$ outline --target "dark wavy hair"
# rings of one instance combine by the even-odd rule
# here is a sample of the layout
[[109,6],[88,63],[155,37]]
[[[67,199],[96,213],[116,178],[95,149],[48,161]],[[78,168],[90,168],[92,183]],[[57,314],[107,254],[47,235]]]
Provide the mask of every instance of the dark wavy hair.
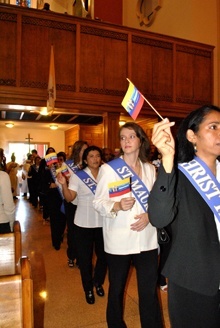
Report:
[[70,159],[72,159],[74,164],[76,165],[79,164],[80,160],[79,155],[81,150],[84,145],[85,145],[89,146],[88,145],[87,141],[79,140],[75,142],[72,147],[72,152],[69,158]]
[[57,157],[63,157],[64,163],[66,160],[66,153],[62,151],[61,151],[57,153]]
[[[86,166],[87,168],[87,163],[84,162],[87,160],[88,155],[90,151],[95,151],[95,150],[99,152],[101,160],[102,158],[102,150],[98,147],[94,145],[93,145],[91,146],[90,146],[84,150],[82,158],[82,168],[83,170]],[[101,163],[100,164],[101,166]]]
[[[146,134],[142,128],[137,124],[133,122],[128,122],[124,124],[124,125],[120,127],[119,132],[119,139],[123,128],[129,129],[134,131],[136,134],[136,135],[140,140],[141,145],[140,146],[139,155],[139,159],[144,163],[149,161],[150,153],[150,142]],[[121,148],[120,151],[120,155],[123,155],[123,152]]]
[[180,163],[187,162],[191,161],[194,157],[195,153],[194,149],[194,145],[189,141],[188,140],[186,134],[187,134],[187,130],[190,129],[196,134],[199,130],[200,125],[203,121],[207,114],[208,115],[210,112],[215,111],[220,112],[220,108],[213,105],[206,105],[204,106],[199,108],[193,111],[182,121],[178,130],[176,141],[177,148],[176,157],[176,161]]
[[49,151],[52,150],[52,152],[56,152],[54,148],[52,147],[48,147],[47,152],[46,150],[46,155],[49,154]]

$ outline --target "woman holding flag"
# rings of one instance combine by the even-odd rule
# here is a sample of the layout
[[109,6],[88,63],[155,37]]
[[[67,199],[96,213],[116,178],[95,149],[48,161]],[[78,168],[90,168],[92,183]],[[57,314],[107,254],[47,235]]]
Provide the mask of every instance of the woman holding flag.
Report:
[[171,223],[172,233],[173,238],[170,252],[162,272],[168,279],[168,303],[171,326],[177,328],[199,327],[204,328],[220,328],[220,322],[220,204],[220,164],[217,158],[220,154],[220,108],[213,106],[203,106],[189,114],[181,123],[177,136],[177,150],[175,156],[175,142],[170,129],[175,123],[165,119],[155,125],[153,130],[152,141],[162,155],[162,164],[159,169],[157,178],[149,198],[149,214],[150,222],[157,227],[163,227]]
[[93,204],[95,209],[103,216],[103,231],[105,251],[107,255],[107,261],[109,273],[109,288],[107,310],[107,322],[109,328],[122,328],[126,327],[123,317],[123,301],[125,288],[131,264],[135,267],[137,274],[141,327],[158,328],[162,327],[161,315],[157,295],[157,287],[158,252],[157,233],[156,228],[149,223],[148,212],[148,201],[149,193],[154,183],[156,176],[155,168],[148,161],[150,150],[150,143],[145,133],[141,127],[135,123],[129,122],[120,128],[119,134],[121,149],[121,157],[103,165],[100,170],[98,178],[98,183]]
[[[95,300],[93,289],[94,285],[95,287],[97,295],[101,297],[104,296],[104,290],[102,286],[105,278],[107,268],[103,242],[102,225],[102,218],[94,209],[92,205],[97,183],[96,179],[100,168],[102,155],[101,149],[95,146],[90,146],[84,150],[82,161],[82,170],[79,170],[70,176],[68,185],[65,177],[59,172],[57,176],[58,181],[62,186],[63,194],[67,202],[71,202],[77,198],[77,207],[74,220],[75,230],[75,237],[80,270],[82,282],[85,293],[86,300],[88,304],[94,304]],[[92,263],[93,259],[93,250],[95,250],[96,256],[96,262],[94,272]]]
[[46,220],[49,216],[50,220],[51,237],[52,245],[55,250],[59,251],[61,246],[66,225],[66,217],[62,208],[63,202],[63,196],[59,185],[57,184],[56,177],[57,155],[53,147],[49,147],[46,153],[45,158],[41,160],[39,169],[40,181],[40,193],[43,198],[43,218]]

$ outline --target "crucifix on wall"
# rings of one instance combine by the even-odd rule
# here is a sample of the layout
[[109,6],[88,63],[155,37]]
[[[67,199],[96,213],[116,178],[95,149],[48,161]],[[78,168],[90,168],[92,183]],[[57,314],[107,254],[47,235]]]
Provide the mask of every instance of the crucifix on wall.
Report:
[[29,136],[25,139],[28,141],[29,147],[29,154],[30,152],[30,143],[33,138],[30,137],[30,134],[27,135]]

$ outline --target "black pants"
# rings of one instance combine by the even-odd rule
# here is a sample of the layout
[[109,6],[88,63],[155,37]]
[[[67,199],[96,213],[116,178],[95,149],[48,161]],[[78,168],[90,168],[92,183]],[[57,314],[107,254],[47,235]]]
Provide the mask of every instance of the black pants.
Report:
[[67,255],[68,259],[75,260],[76,258],[78,263],[77,254],[77,250],[75,238],[75,230],[74,221],[75,213],[77,206],[71,203],[64,201],[66,218],[67,220]]
[[[102,232],[102,228],[83,228],[75,225],[75,234],[78,254],[80,270],[83,287],[85,292],[92,290],[94,285],[103,285],[107,269],[106,256],[104,249],[103,236]],[[93,267],[92,263],[93,257],[93,252],[95,249],[96,261],[95,267],[93,273]]]
[[1,223],[0,226],[0,234],[11,233],[10,225],[9,221],[8,223]]
[[40,195],[41,199],[41,203],[43,207],[43,218],[44,220],[48,219],[50,215],[49,211],[48,202],[48,198],[47,194],[41,192]]
[[58,188],[50,188],[47,195],[47,201],[50,219],[51,236],[52,242],[53,247],[54,247],[58,249],[59,248],[62,241],[66,225],[66,216],[62,213],[60,209],[61,209],[62,199],[59,193]]
[[169,242],[164,244],[160,244],[160,249],[159,262],[158,273],[159,271],[158,278],[158,284],[159,286],[163,286],[166,285],[166,277],[161,274],[163,273],[161,273],[164,266],[168,257],[171,248],[172,236],[172,232],[171,227],[169,224],[167,227],[166,225],[166,230],[170,238],[170,240]]
[[107,322],[109,328],[124,328],[126,325],[123,319],[123,304],[125,287],[130,269],[131,261],[136,269],[139,300],[139,308],[141,324],[142,328],[162,328],[162,319],[157,294],[157,284],[158,262],[158,253],[157,249],[152,251],[146,251],[139,254],[125,255],[117,255],[107,254],[107,261],[109,272],[109,289],[107,311]]
[[168,298],[168,303],[170,319],[172,328],[220,328],[220,291],[217,292],[215,296],[208,296],[200,294],[194,292],[181,287],[173,283],[169,279]]

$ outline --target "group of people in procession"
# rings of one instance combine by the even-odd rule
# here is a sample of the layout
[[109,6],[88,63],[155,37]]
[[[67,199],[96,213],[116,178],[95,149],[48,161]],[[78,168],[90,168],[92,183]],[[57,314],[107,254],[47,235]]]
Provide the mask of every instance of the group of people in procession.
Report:
[[[144,130],[134,122],[126,122],[119,130],[120,154],[115,158],[107,148],[105,160],[103,156],[103,150],[96,146],[80,140],[73,145],[71,155],[67,160],[64,152],[56,153],[55,148],[49,147],[44,159],[36,159],[35,164],[40,177],[38,191],[32,203],[35,207],[36,196],[40,197],[43,210],[43,218],[50,220],[52,246],[59,251],[67,225],[67,254],[69,267],[79,266],[83,288],[87,304],[95,304],[94,288],[98,296],[103,297],[105,293],[103,286],[107,270],[109,282],[106,316],[108,328],[126,328],[123,314],[125,289],[131,264],[136,271],[141,327],[164,327],[157,292],[158,274],[163,276],[165,286],[168,280],[168,304],[171,327],[176,328],[216,328],[220,327],[220,165],[219,161],[220,151],[220,108],[210,105],[195,109],[183,120],[174,139],[171,130],[175,123],[166,118],[154,125],[151,142],[159,153],[153,166],[150,161],[151,144]],[[169,226],[169,231],[172,235],[166,260],[162,262],[161,272],[158,268],[158,242],[157,229]],[[11,204],[10,211],[5,205],[0,208],[1,213],[6,209],[3,220],[1,215],[0,233],[5,231],[2,225],[7,224],[11,230],[11,216],[15,208]],[[1,205],[5,202],[1,181],[0,197]],[[56,156],[55,164],[47,161],[51,157]],[[6,167],[4,159],[0,158],[2,168]],[[93,254],[95,250],[96,260],[93,268]],[[14,204],[11,192],[10,202]]]

